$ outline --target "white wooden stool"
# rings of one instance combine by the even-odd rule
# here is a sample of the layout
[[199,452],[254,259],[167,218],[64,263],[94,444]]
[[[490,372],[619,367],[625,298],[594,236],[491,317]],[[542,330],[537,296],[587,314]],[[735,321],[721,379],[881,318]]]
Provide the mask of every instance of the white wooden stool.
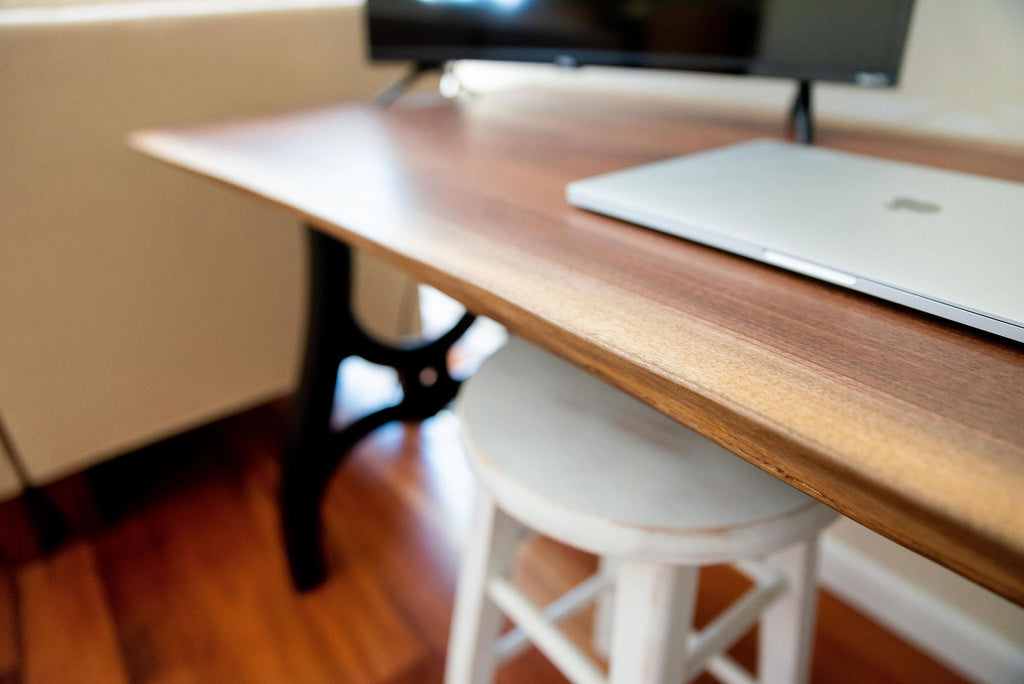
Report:
[[[481,486],[459,577],[445,677],[446,684],[480,684],[491,681],[497,664],[532,642],[576,684],[679,684],[708,669],[721,680],[740,682],[754,679],[723,653],[761,617],[758,675],[765,682],[803,682],[808,674],[816,604],[816,547],[819,534],[836,513],[649,407],[571,365],[515,337],[488,360],[462,388],[458,404],[467,456]],[[524,528],[602,557],[599,572],[542,611],[526,599],[507,577]],[[691,629],[699,566],[732,562],[756,583],[748,592],[698,634]],[[594,646],[609,657],[609,676],[557,630],[556,622],[594,600],[598,599]],[[498,639],[502,613],[517,626]]]

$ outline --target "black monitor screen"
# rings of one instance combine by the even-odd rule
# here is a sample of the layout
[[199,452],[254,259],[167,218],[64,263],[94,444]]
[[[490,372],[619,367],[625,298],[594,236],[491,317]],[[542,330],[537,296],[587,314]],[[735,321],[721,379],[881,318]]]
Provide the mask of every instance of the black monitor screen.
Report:
[[439,62],[455,59],[474,59],[675,68],[702,71],[850,82],[875,86],[893,85],[897,78],[913,0],[367,0],[371,58]]

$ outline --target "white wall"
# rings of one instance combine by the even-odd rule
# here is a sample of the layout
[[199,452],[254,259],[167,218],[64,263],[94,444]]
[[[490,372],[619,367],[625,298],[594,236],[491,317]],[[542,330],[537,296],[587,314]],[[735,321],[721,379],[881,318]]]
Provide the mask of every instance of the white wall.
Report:
[[906,123],[923,129],[1024,143],[1024,2],[1016,0],[920,0],[914,17],[901,93],[902,97],[913,98],[922,104],[922,111]]
[[1024,610],[987,590],[843,517],[827,532],[822,546],[821,581],[833,593],[969,679],[988,684],[1024,682]]

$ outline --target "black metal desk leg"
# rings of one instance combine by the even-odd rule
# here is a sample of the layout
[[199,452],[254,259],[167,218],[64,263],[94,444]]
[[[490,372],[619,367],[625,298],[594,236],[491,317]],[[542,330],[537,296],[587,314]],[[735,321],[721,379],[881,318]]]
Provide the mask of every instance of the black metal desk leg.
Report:
[[[418,347],[402,348],[385,345],[370,337],[356,322],[352,306],[352,257],[350,247],[314,229],[309,229],[310,269],[307,340],[299,388],[296,394],[284,449],[280,501],[285,549],[294,583],[302,591],[321,584],[326,572],[321,549],[321,501],[331,474],[357,442],[378,427],[394,420],[422,420],[435,414],[455,397],[459,383],[448,374],[447,351],[475,319],[468,313],[448,332],[433,342]],[[361,418],[339,430],[332,429],[331,419],[338,368],[343,359],[353,355],[397,369],[404,390],[401,402]]]

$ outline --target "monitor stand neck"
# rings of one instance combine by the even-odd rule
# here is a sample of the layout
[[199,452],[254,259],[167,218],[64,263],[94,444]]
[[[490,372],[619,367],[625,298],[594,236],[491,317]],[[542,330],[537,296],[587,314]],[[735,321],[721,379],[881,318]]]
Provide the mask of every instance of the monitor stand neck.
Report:
[[386,107],[392,103],[413,85],[420,77],[426,73],[442,69],[444,63],[435,61],[418,61],[413,63],[408,72],[388,86],[374,97],[374,103],[382,107]]
[[798,89],[791,108],[791,125],[797,141],[804,144],[812,144],[814,140],[814,131],[812,114],[811,81],[801,80],[798,85]]

